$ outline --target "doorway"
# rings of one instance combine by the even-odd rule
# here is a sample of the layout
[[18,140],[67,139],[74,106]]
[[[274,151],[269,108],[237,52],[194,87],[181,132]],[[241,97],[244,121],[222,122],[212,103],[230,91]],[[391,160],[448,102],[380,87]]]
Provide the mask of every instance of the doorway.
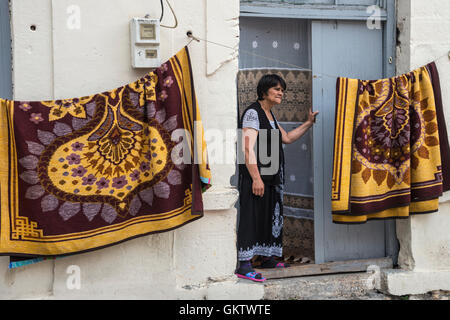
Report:
[[[257,16],[248,12],[240,18],[241,33],[238,87],[239,115],[252,102],[256,100],[256,83],[264,73],[277,73],[282,76],[293,91],[285,94],[286,101],[274,113],[284,129],[288,131],[301,124],[308,109],[313,104],[313,109],[321,112],[313,129],[295,144],[285,147],[286,159],[285,217],[283,246],[284,258],[295,265],[311,266],[307,272],[319,273],[325,269],[333,269],[337,272],[364,271],[369,264],[390,267],[396,263],[398,248],[395,232],[395,221],[372,221],[362,225],[337,225],[332,223],[331,210],[331,191],[336,85],[337,76],[365,79],[377,79],[394,76],[395,26],[395,1],[389,1],[385,9],[381,28],[368,28],[366,17],[347,17],[345,10],[330,11],[337,19],[328,18],[313,20],[302,16],[299,10],[299,18],[286,18],[290,13],[263,12],[262,8]],[[313,266],[327,264],[324,269]],[[295,276],[291,271],[284,276]],[[360,12],[365,12],[365,7],[361,6]]]
[[[309,20],[293,19],[247,18],[240,18],[240,30],[241,28],[239,71],[237,79],[239,116],[240,118],[244,110],[257,99],[256,90],[259,79],[266,74],[276,74],[280,76],[286,81],[287,87],[282,104],[273,109],[276,118],[280,124],[286,131],[290,131],[299,126],[307,120],[309,109],[312,103],[311,42],[311,24]],[[284,216],[283,239],[283,260],[294,265],[314,263],[314,197],[313,154],[313,135],[311,129],[304,136],[293,144],[283,146],[285,157]]]

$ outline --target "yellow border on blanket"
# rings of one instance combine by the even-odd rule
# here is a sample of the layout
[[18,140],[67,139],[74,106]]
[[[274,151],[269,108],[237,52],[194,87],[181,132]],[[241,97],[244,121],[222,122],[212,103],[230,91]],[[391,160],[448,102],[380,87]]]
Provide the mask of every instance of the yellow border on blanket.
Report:
[[344,167],[341,164],[347,164],[352,162],[352,153],[353,143],[352,143],[354,127],[355,108],[345,108],[345,106],[355,106],[357,96],[359,81],[353,79],[339,78],[339,93],[336,117],[334,163],[332,183],[332,211],[345,211],[349,210],[350,196],[350,188],[342,186],[349,186],[351,179],[351,165]]
[[415,202],[411,203],[410,208],[410,213],[413,214],[417,214],[433,212],[438,211],[439,205],[439,199],[436,199],[432,200],[419,202]]
[[[186,47],[169,60],[174,71],[179,87],[184,89],[182,93],[183,107],[183,122],[186,128],[188,128],[191,138],[195,137],[196,146],[202,146],[194,151],[194,141],[191,141],[191,151],[196,153],[196,158],[199,165],[200,178],[205,185],[206,183],[206,189],[210,187],[211,183],[211,172],[209,168],[206,142],[204,137],[204,133],[202,121],[197,100],[195,96],[192,79],[193,77],[189,61],[190,61]],[[180,65],[176,62],[178,58]],[[188,122],[190,118],[191,123]]]
[[8,135],[9,120],[8,109],[12,109],[10,106],[12,101],[0,99],[0,161],[3,165],[0,166],[0,172],[1,208],[0,215],[1,219],[0,230],[0,252],[3,251],[3,243],[8,239],[9,233],[7,230],[9,230],[9,206],[10,204],[8,199],[9,185],[9,170],[10,166],[9,161],[9,153],[10,145]]
[[438,211],[439,203],[439,199],[426,201],[418,202],[414,202],[409,206],[398,208],[394,208],[372,214],[365,215],[352,217],[345,215],[333,215],[333,222],[340,223],[364,223],[370,220],[384,219],[401,218],[408,218],[412,214],[421,214],[425,212],[434,212]]
[[372,214],[365,215],[361,216],[354,216],[354,217],[343,215],[333,215],[333,222],[340,223],[364,223],[370,220],[380,219],[399,218],[408,218],[410,214],[409,206],[399,208],[395,208]]

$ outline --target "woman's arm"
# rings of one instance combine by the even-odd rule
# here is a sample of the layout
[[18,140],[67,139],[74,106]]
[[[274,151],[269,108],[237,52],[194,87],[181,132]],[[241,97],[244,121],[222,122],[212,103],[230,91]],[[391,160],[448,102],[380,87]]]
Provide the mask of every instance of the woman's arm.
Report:
[[316,116],[320,113],[319,112],[315,112],[313,113],[310,109],[308,119],[305,123],[291,131],[287,133],[279,124],[279,126],[282,136],[282,143],[287,144],[291,144],[298,140],[299,139],[314,125]]
[[256,157],[254,150],[255,143],[258,136],[258,131],[254,129],[248,128],[243,128],[243,150],[245,157],[245,163],[248,170],[251,176],[253,181],[252,190],[255,195],[263,197],[264,193],[264,184],[262,180],[258,169]]

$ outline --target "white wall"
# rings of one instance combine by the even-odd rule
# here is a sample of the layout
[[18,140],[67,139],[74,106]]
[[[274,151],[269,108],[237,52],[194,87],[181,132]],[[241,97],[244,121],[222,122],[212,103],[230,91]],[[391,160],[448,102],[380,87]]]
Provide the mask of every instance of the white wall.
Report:
[[[450,130],[450,60],[447,55],[450,50],[450,2],[439,0],[398,0],[398,24],[400,31],[397,67],[398,75],[422,66],[444,55],[446,56],[436,62],[440,75],[442,93],[448,133]],[[408,221],[397,221],[397,231],[401,248],[399,262],[403,268],[419,272],[432,271],[450,271],[450,191],[441,198],[440,209],[438,213],[421,216],[414,216]],[[450,278],[445,285],[450,286]]]
[[[52,261],[47,261],[13,270],[8,270],[8,258],[0,256],[0,299],[28,298],[163,299],[187,298],[191,299],[216,298],[258,298],[262,296],[262,288],[254,290],[250,284],[235,285],[236,249],[236,211],[233,207],[237,192],[230,187],[230,179],[235,171],[234,158],[229,164],[211,164],[214,188],[204,195],[206,211],[204,218],[174,231],[136,239],[105,249]],[[133,81],[150,70],[132,70],[130,59],[129,22],[132,17],[142,17],[148,13],[153,18],[160,18],[160,1],[138,0],[12,0],[13,75],[15,100],[42,100],[83,96],[105,91]],[[192,42],[189,47],[193,67],[195,86],[205,130],[217,128],[224,131],[236,129],[236,90],[235,79],[238,68],[236,51],[215,47],[204,42]],[[238,32],[239,0],[171,0],[179,22],[177,29],[161,29],[161,45],[163,60],[168,59],[189,42],[186,33],[190,29],[197,36],[238,48]],[[81,290],[67,290],[67,267],[75,264],[81,269]],[[72,15],[66,11],[71,4],[80,8],[80,29],[70,29],[67,24]],[[162,24],[171,26],[174,20],[167,5]],[[37,26],[35,32],[30,29],[31,25]]]

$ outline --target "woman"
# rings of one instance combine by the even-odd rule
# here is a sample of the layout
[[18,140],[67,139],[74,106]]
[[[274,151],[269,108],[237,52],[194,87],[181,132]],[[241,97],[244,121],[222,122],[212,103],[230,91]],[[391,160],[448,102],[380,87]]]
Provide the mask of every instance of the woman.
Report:
[[[257,255],[264,257],[260,268],[285,268],[289,265],[275,261],[275,257],[282,257],[283,197],[284,169],[284,158],[282,144],[291,144],[303,136],[313,125],[318,112],[309,112],[308,120],[304,124],[289,132],[285,131],[276,120],[271,110],[275,106],[281,104],[286,85],[285,81],[277,75],[266,75],[259,81],[257,89],[258,101],[247,108],[244,112],[240,122],[240,127],[243,131],[243,149],[245,156],[245,165],[240,165],[239,189],[240,193],[240,218],[238,232],[238,251],[239,267],[235,274],[239,277],[259,282],[265,281],[261,274],[255,272],[251,264],[251,259]],[[253,149],[257,146],[257,154]]]

